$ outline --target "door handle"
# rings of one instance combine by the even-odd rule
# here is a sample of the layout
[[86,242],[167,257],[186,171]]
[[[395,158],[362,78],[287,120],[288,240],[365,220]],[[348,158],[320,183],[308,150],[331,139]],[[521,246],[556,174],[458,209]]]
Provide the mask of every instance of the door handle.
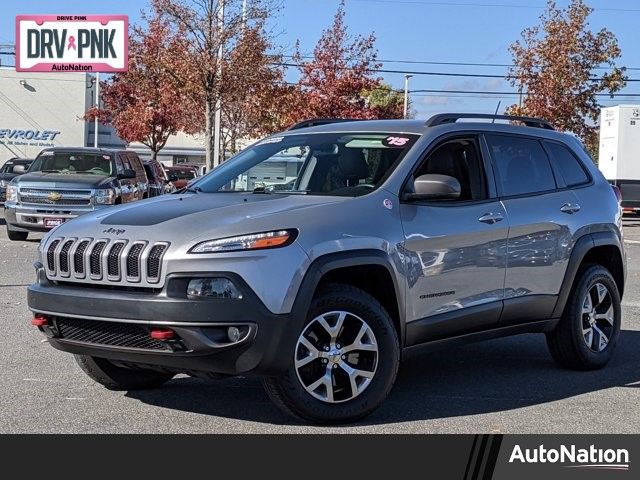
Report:
[[580,205],[576,204],[566,203],[560,208],[561,212],[569,214],[572,214],[577,212],[581,209]]
[[481,222],[489,224],[494,224],[503,220],[504,218],[500,213],[494,214],[496,213],[486,213],[477,220]]

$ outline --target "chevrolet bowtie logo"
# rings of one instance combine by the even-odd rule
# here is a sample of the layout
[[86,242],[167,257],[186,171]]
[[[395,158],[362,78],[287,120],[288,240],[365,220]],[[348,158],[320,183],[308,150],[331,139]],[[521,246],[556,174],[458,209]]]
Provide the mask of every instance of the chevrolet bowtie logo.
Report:
[[51,201],[55,202],[59,201],[62,197],[62,196],[59,192],[53,191],[49,193],[47,198]]

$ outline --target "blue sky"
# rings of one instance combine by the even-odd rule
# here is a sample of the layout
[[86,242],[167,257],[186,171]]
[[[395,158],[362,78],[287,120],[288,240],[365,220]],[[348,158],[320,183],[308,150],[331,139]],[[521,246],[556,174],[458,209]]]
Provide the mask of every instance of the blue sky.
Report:
[[[352,32],[366,34],[372,31],[376,34],[380,60],[510,64],[508,46],[517,39],[524,28],[537,23],[537,18],[542,12],[546,0],[346,0],[347,22]],[[340,0],[282,0],[283,8],[273,25],[279,43],[285,47],[285,53],[292,52],[296,40],[300,40],[303,52],[310,52],[323,29],[330,25]],[[132,22],[138,21],[141,10],[147,8],[147,0],[92,2],[84,0],[23,0],[4,3],[0,19],[0,44],[13,43],[15,16],[19,14],[76,14],[109,13],[128,14]],[[630,78],[640,78],[640,44],[638,34],[640,19],[640,2],[636,0],[588,0],[588,4],[596,9],[591,18],[592,29],[608,28],[617,35],[623,54],[620,65],[639,69],[629,71]],[[516,96],[492,96],[485,98],[455,94],[420,93],[412,96],[413,107],[419,117],[426,117],[435,112],[452,111],[492,112],[500,100],[503,107],[517,101]],[[417,75],[411,79],[411,89],[495,91],[514,91],[504,80],[489,78],[464,78]],[[393,62],[384,64],[384,69],[504,75],[506,67],[425,65]],[[385,79],[396,88],[403,87],[403,74],[384,74]],[[637,98],[603,99],[603,104],[640,103],[640,94]],[[629,84],[624,93],[640,93],[640,82]],[[568,0],[557,0],[560,7],[569,4]]]

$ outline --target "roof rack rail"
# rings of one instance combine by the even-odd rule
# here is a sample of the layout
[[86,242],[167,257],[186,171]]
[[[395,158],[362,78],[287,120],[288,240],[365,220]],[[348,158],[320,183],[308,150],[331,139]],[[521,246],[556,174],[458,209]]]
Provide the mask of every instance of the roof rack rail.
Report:
[[348,119],[326,118],[315,118],[313,119],[308,119],[295,124],[287,129],[290,130],[296,130],[304,128],[335,123],[348,122],[359,121],[362,119]]
[[451,123],[455,123],[460,119],[480,119],[501,120],[518,121],[529,127],[540,128],[550,130],[555,130],[553,126],[548,122],[544,120],[532,117],[504,115],[484,114],[450,113],[444,113],[432,116],[425,124],[427,127],[431,127]]

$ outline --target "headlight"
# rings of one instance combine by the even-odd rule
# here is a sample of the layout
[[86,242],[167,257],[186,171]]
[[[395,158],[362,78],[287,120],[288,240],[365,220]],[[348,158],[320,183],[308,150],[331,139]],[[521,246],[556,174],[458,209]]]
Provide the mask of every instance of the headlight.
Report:
[[18,194],[19,190],[18,186],[9,184],[6,188],[6,201],[9,202],[17,202],[18,198]]
[[287,246],[293,242],[297,235],[297,230],[292,229],[282,230],[230,237],[202,242],[190,249],[189,253],[217,253],[276,248]]
[[95,204],[106,204],[110,205],[115,203],[116,194],[114,189],[96,189]]

